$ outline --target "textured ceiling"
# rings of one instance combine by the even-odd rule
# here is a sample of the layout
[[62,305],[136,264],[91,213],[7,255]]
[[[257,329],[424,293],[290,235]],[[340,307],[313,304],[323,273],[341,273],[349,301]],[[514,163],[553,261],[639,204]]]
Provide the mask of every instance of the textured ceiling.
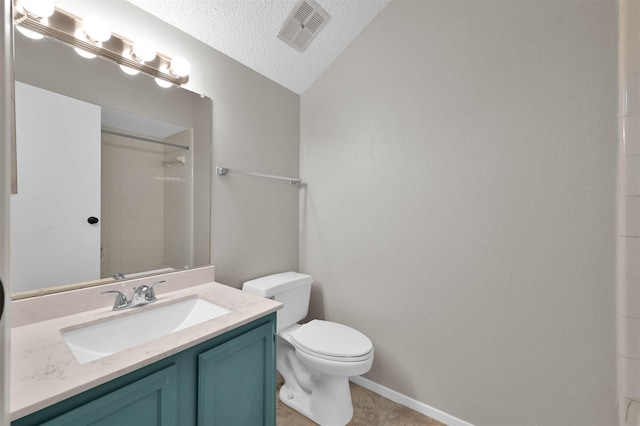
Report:
[[391,0],[316,0],[328,12],[331,18],[304,52],[300,53],[275,36],[299,0],[127,0],[135,5],[241,63],[298,94],[303,93],[313,82]]

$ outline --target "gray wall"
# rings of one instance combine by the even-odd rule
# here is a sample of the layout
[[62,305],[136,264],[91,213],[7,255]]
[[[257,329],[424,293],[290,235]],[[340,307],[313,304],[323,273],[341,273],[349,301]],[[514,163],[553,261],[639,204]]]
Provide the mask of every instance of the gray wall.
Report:
[[301,97],[301,175],[308,185],[301,198],[300,269],[314,276],[311,315],[349,324],[367,334],[375,344],[375,361],[367,378],[458,417],[479,425],[616,425],[614,284],[615,280],[615,205],[617,56],[617,6],[616,2],[410,1],[393,1]]

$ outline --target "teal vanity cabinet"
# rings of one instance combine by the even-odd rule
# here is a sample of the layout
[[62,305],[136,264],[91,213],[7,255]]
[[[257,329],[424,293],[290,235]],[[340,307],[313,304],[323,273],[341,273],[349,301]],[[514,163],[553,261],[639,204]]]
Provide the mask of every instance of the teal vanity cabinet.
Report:
[[272,313],[245,325],[80,394],[12,422],[12,426],[32,425],[41,424],[46,425],[155,426],[159,425],[238,426],[276,425],[275,346],[276,314]]

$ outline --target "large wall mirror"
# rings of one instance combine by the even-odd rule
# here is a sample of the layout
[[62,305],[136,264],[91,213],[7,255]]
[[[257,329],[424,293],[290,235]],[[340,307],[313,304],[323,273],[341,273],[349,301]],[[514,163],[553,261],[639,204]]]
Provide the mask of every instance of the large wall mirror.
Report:
[[210,264],[210,196],[211,192],[212,102],[207,98],[178,87],[161,88],[147,75],[127,75],[114,63],[100,58],[86,59],[75,53],[72,47],[52,39],[33,40],[15,32],[17,194],[11,196],[11,258],[13,298],[21,298],[125,279]]

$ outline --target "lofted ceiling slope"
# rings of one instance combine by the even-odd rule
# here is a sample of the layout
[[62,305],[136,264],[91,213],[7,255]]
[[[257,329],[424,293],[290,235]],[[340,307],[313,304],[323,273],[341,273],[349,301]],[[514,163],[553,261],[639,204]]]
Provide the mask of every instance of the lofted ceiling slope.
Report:
[[391,0],[316,0],[319,4],[331,17],[304,52],[299,52],[275,36],[299,0],[126,0],[135,5],[294,92],[301,95],[313,82],[342,52]]

